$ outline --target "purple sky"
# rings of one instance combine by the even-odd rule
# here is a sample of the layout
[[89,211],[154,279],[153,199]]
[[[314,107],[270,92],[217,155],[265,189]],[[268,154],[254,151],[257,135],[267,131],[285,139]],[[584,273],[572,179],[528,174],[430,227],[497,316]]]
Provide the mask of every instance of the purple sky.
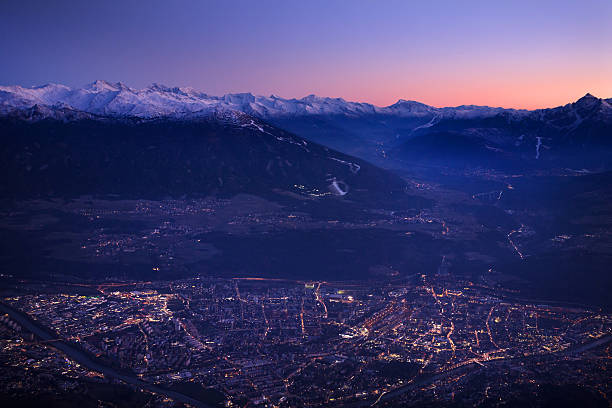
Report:
[[413,1],[303,0],[202,1],[92,1],[36,1],[20,0],[0,2],[0,84],[39,85],[50,82],[81,86],[96,79],[120,81],[137,88],[156,82],[172,86],[191,86],[209,93],[246,92],[287,97],[301,97],[311,93],[387,105],[401,98],[417,100],[437,106],[476,104],[530,108],[560,105],[578,98],[587,92],[603,97],[612,97],[612,0]]

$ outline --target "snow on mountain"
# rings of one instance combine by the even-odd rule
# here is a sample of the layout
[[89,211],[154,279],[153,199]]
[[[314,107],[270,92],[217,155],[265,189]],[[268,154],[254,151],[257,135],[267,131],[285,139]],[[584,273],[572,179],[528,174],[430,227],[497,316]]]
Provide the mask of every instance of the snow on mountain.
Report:
[[98,115],[150,117],[168,116],[199,111],[210,111],[214,109],[214,104],[204,94],[200,94],[189,89],[176,88],[172,89],[155,85],[142,90],[133,89],[121,83],[111,83],[104,81],[96,81],[83,88],[73,89],[63,85],[51,84],[33,88],[26,88],[18,86],[0,87],[0,106],[5,110],[9,108],[25,108],[37,105],[42,105],[52,107],[66,107]]
[[575,128],[588,120],[604,124],[612,124],[612,105],[609,99],[600,99],[588,93],[586,95],[574,102],[556,108],[536,110],[532,112],[533,117],[549,125],[557,128],[568,129]]
[[477,106],[463,106],[452,108],[437,108],[413,101],[400,100],[395,104],[385,107],[378,107],[368,103],[348,102],[341,98],[332,98],[310,95],[300,99],[287,99],[274,96],[256,96],[250,93],[227,94],[223,96],[213,96],[188,88],[172,88],[157,84],[144,89],[135,89],[122,84],[98,80],[81,88],[72,88],[58,84],[49,84],[42,86],[29,88],[18,86],[0,86],[0,112],[30,108],[36,105],[52,108],[68,108],[98,115],[123,117],[132,116],[145,118],[190,116],[196,114],[209,114],[216,111],[233,110],[242,112],[262,118],[316,115],[340,115],[349,116],[380,115],[391,115],[399,117],[423,117],[432,115],[438,118],[461,118],[493,116],[503,111],[509,111],[517,114],[524,111],[509,110]]

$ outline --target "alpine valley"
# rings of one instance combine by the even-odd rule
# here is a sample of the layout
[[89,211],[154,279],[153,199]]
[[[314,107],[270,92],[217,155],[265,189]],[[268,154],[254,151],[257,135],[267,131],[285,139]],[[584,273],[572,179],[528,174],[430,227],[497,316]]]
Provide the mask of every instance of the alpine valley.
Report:
[[437,108],[405,99],[386,107],[310,95],[299,100],[231,93],[217,98],[192,89],[155,85],[139,90],[120,83],[97,81],[79,89],[53,84],[32,88],[0,85],[0,308],[2,403],[7,406],[295,407],[430,406],[607,406],[611,316],[612,210],[612,101],[588,94],[565,106],[531,111],[475,106]]
[[386,107],[310,95],[300,100],[232,93],[218,98],[189,88],[171,88],[159,85],[137,90],[120,83],[97,81],[79,89],[53,84],[32,88],[0,86],[2,226],[2,261],[5,270],[16,270],[4,282],[62,276],[65,280],[79,282],[95,279],[177,278],[207,274],[331,280],[367,279],[391,281],[430,274],[464,275],[490,285],[518,288],[541,298],[609,306],[612,216],[612,101],[588,95],[561,107],[531,111],[473,106],[438,108],[405,99]]

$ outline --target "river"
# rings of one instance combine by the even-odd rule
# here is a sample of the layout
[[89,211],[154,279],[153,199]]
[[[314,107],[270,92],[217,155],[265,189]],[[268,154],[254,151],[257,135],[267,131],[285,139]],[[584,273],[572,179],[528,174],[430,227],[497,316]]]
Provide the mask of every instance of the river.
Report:
[[[196,407],[205,408],[212,408],[212,406],[175,391],[169,390],[159,386],[143,381],[136,377],[120,373],[111,367],[101,364],[79,349],[62,340],[52,342],[52,347],[61,351],[75,361],[91,370],[104,374],[107,377],[117,379],[134,386],[154,393],[163,395],[174,400]],[[52,334],[49,330],[30,318],[28,315],[19,311],[4,303],[0,302],[0,312],[6,313],[16,322],[42,340],[56,340],[57,336]]]

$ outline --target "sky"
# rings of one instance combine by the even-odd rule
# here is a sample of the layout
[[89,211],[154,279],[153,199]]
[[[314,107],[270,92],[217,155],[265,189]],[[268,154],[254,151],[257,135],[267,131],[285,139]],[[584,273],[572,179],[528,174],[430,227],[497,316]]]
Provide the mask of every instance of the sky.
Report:
[[216,1],[194,0],[159,1],[155,0],[53,1],[9,0],[0,2],[0,84],[32,86],[58,82],[78,88],[98,78],[139,88],[158,83],[170,86],[189,86],[213,95],[241,92],[292,98],[315,94],[386,106],[400,99],[415,100],[436,106],[471,104],[523,108],[553,107],[576,100],[588,92],[604,98],[612,98],[612,1],[608,0],[511,0],[430,0],[426,1],[344,0],[220,0]]

